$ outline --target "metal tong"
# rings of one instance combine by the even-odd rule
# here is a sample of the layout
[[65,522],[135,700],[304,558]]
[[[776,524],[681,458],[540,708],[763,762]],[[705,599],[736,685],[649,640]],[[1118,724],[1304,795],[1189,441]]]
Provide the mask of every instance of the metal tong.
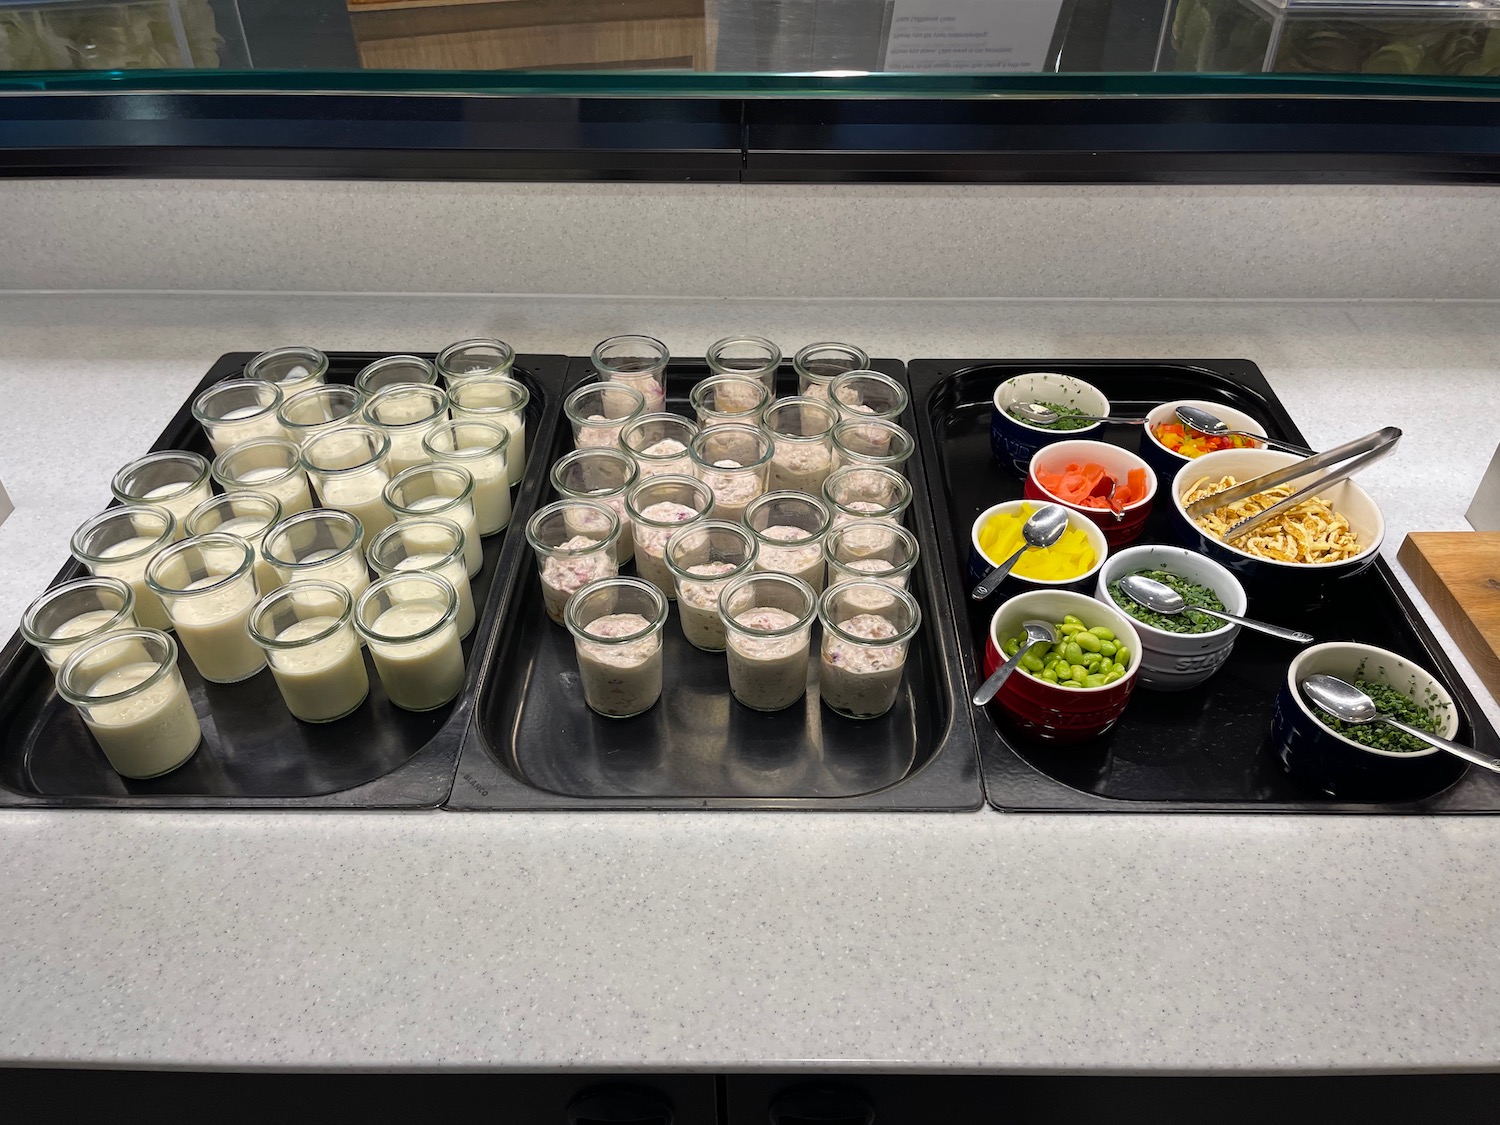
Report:
[[1267,521],[1332,485],[1347,479],[1390,454],[1401,438],[1403,432],[1397,427],[1386,427],[1368,435],[1235,485],[1223,491],[1198,499],[1185,507],[1185,514],[1193,520],[1216,510],[1325,469],[1329,471],[1266,509],[1231,526],[1222,537],[1224,541],[1241,538]]

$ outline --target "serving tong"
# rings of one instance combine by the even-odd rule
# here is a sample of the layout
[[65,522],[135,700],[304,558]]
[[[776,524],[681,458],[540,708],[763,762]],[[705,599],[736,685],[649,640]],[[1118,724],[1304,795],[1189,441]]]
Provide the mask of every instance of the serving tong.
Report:
[[1370,434],[1264,474],[1188,504],[1184,510],[1189,519],[1195,519],[1273,488],[1324,470],[1328,470],[1284,499],[1230,527],[1222,537],[1225,542],[1243,537],[1263,524],[1321,491],[1362,471],[1390,454],[1403,434],[1397,427],[1386,427]]

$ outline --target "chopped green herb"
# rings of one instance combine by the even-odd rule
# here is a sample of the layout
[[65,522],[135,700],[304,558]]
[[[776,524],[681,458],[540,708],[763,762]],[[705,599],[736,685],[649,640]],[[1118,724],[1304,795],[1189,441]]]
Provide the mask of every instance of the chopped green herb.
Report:
[[1044,425],[1016,415],[1013,409],[1009,411],[1017,420],[1035,428],[1053,431],[1063,431],[1081,429],[1095,424],[1081,417],[1085,412],[1077,408],[1052,402],[1039,402],[1038,405],[1044,406],[1059,416],[1056,422]]
[[[1312,708],[1314,716],[1328,728],[1355,742],[1384,751],[1407,753],[1428,749],[1428,745],[1383,723],[1375,722],[1357,725],[1343,722],[1319,708]],[[1432,711],[1419,705],[1408,696],[1381,683],[1358,678],[1354,685],[1370,696],[1380,714],[1389,715],[1414,727],[1433,733],[1437,733],[1438,721]]]
[[1145,624],[1167,632],[1182,634],[1202,634],[1224,627],[1226,623],[1207,614],[1193,612],[1191,607],[1202,607],[1212,610],[1224,611],[1226,607],[1212,589],[1189,581],[1163,570],[1143,570],[1134,573],[1165,584],[1182,596],[1189,609],[1185,613],[1174,615],[1160,614],[1129,598],[1121,589],[1118,581],[1111,583],[1108,588],[1112,599],[1128,615]]

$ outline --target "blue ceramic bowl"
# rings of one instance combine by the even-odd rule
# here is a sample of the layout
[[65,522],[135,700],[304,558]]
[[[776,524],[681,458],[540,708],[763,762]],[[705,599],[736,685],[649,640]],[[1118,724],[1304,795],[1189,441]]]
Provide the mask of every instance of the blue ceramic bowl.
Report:
[[[1094,564],[1089,570],[1075,578],[1064,581],[1050,581],[1026,578],[1014,573],[1007,575],[996,592],[1003,600],[1017,593],[1034,590],[1068,590],[1091,595],[1098,574],[1108,556],[1108,545],[1101,530],[1080,512],[1059,504],[1067,513],[1070,527],[1083,530],[1095,554]],[[971,535],[966,567],[966,590],[970,590],[1003,559],[989,560],[979,547],[980,530],[992,515],[1002,512],[1016,512],[1025,504],[1034,510],[1046,506],[1045,502],[1022,499],[1004,502],[992,506],[981,513],[971,526]]]
[[1105,417],[1109,415],[1109,400],[1100,390],[1078,378],[1058,373],[1036,372],[1016,376],[1001,383],[993,394],[990,422],[990,443],[993,456],[999,465],[1011,467],[1024,476],[1027,472],[1032,458],[1040,448],[1058,441],[1098,436],[1104,423],[1094,423],[1073,430],[1047,430],[1019,421],[1007,412],[1006,408],[1020,402],[1046,402],[1069,406],[1090,415]]
[[1450,695],[1436,679],[1416,664],[1388,650],[1354,642],[1332,642],[1312,646],[1294,658],[1276,698],[1271,738],[1285,770],[1299,784],[1340,799],[1354,801],[1413,801],[1432,796],[1454,783],[1468,768],[1462,760],[1436,749],[1403,754],[1366,747],[1329,729],[1314,716],[1298,685],[1311,674],[1326,673],[1354,683],[1359,678],[1385,684],[1438,713],[1438,735],[1452,739],[1458,728],[1458,713]]
[[1178,406],[1194,406],[1211,412],[1233,429],[1264,436],[1266,431],[1261,423],[1246,413],[1224,404],[1205,400],[1184,399],[1167,402],[1151,409],[1147,414],[1139,454],[1153,469],[1162,481],[1171,481],[1183,465],[1191,463],[1194,459],[1186,457],[1167,448],[1154,436],[1153,431],[1157,425],[1175,420],[1175,411]]

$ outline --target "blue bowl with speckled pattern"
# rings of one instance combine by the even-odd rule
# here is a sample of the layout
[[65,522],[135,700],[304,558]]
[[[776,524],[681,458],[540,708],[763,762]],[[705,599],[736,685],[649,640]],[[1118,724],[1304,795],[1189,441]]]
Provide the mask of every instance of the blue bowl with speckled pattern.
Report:
[[1107,417],[1110,411],[1109,399],[1098,388],[1076,377],[1053,372],[1035,372],[1015,376],[1000,383],[993,395],[990,422],[990,443],[993,456],[999,465],[1011,467],[1023,475],[1027,474],[1033,456],[1042,448],[1059,441],[1098,437],[1104,424],[1095,422],[1075,429],[1063,430],[1046,429],[1022,422],[1011,415],[1006,408],[1021,402],[1042,402],[1068,406],[1088,415]]

